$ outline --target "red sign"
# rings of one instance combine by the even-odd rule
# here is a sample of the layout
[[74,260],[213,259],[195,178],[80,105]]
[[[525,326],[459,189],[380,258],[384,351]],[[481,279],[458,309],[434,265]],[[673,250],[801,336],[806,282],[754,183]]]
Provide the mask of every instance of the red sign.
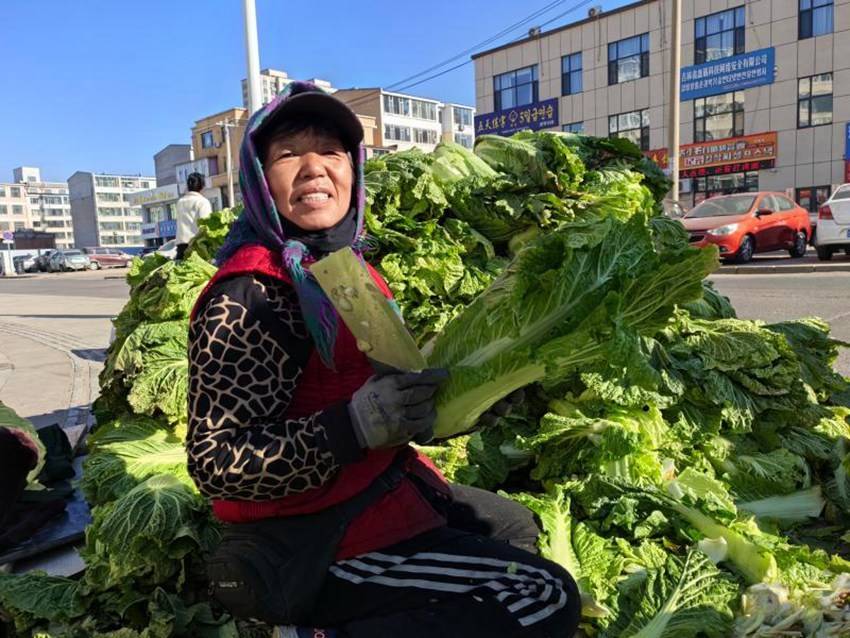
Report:
[[[679,159],[680,177],[685,178],[750,171],[774,167],[778,153],[778,136],[776,132],[764,133],[686,145],[681,146]],[[645,154],[662,168],[668,168],[668,156],[667,149],[656,149]]]

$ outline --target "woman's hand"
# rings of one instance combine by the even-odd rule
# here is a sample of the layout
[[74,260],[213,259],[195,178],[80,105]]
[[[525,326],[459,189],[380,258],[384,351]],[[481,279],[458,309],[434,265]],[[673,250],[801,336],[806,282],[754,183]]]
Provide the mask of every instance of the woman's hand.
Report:
[[433,427],[436,419],[435,396],[439,385],[448,378],[448,372],[444,369],[435,368],[417,372],[394,371],[373,376],[353,395],[348,408],[355,434],[362,448],[379,449],[400,446],[412,440],[420,444],[429,442],[433,436]]

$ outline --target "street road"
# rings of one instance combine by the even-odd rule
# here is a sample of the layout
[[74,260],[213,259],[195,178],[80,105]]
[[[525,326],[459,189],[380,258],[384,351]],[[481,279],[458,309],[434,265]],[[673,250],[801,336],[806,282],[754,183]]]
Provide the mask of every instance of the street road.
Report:
[[[740,318],[761,320],[772,322],[809,316],[818,316],[828,321],[832,327],[832,334],[835,338],[850,342],[850,272],[829,273],[714,275],[712,279],[720,292],[730,298]],[[850,349],[843,349],[839,356],[837,367],[844,376],[850,376]]]

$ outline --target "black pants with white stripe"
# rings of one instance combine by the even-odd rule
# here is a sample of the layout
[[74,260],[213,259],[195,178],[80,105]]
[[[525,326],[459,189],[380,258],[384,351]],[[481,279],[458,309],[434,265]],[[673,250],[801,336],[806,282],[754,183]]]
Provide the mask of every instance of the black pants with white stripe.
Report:
[[529,510],[512,501],[486,491],[454,485],[454,502],[445,509],[449,525],[390,547],[333,564],[317,606],[316,626],[334,628],[345,638],[444,638],[465,637],[569,638],[576,632],[580,614],[580,598],[572,577],[560,566],[536,555],[536,541],[539,531]]

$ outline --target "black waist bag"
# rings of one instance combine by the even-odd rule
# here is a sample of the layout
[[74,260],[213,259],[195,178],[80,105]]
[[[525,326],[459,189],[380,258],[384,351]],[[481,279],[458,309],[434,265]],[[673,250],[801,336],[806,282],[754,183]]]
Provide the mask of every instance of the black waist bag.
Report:
[[252,522],[225,525],[221,542],[206,563],[211,595],[236,617],[257,619],[270,624],[308,624],[314,605],[349,523],[371,504],[398,485],[405,473],[403,466],[405,454],[399,454],[391,466],[366,489],[348,501],[313,514],[269,519]]

